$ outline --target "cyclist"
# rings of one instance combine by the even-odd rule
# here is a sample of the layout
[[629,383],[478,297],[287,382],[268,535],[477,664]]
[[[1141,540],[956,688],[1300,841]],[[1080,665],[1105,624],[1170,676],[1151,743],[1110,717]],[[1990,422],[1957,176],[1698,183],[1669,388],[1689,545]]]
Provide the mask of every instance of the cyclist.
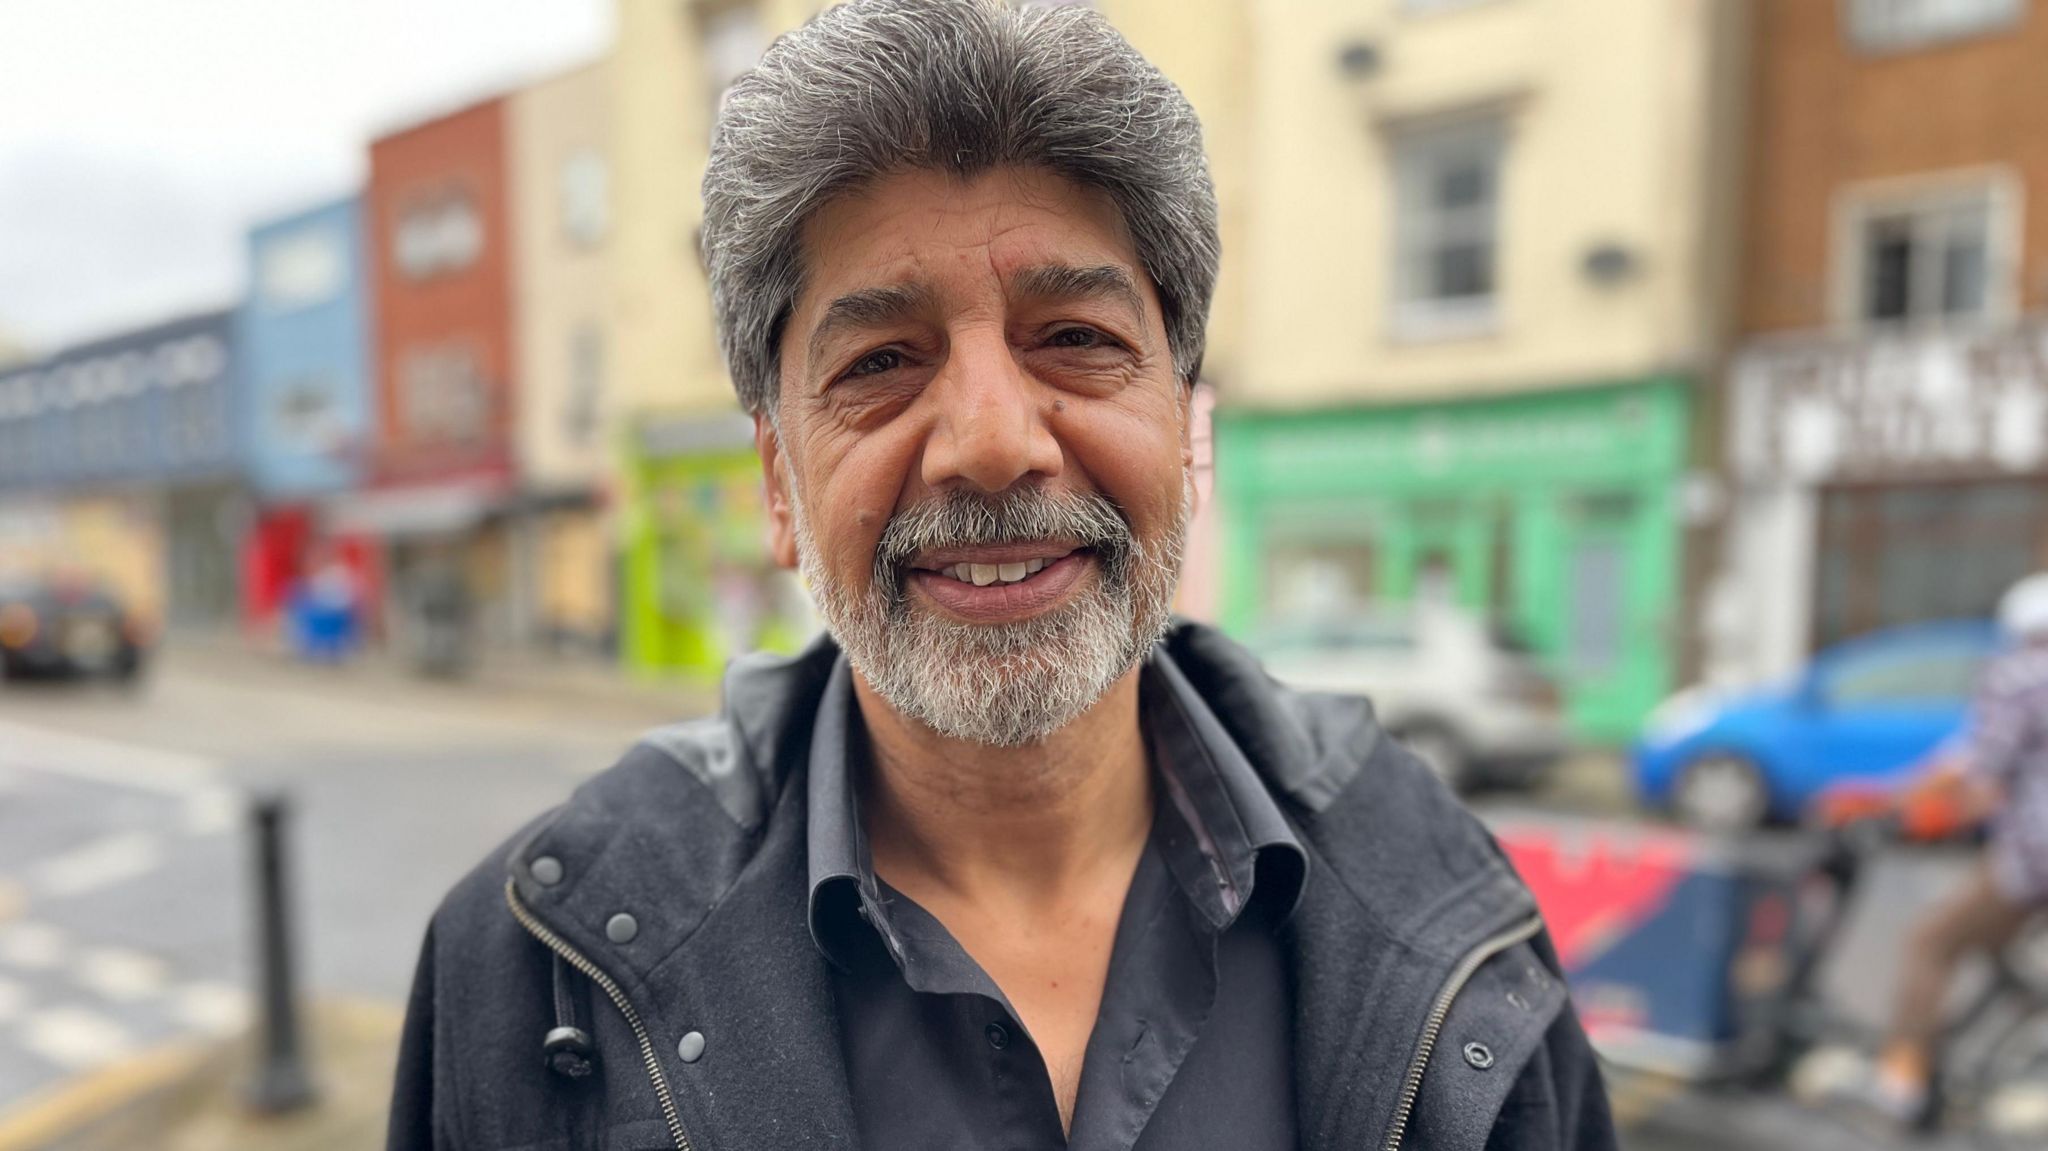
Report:
[[1921,787],[1953,787],[1974,815],[1995,814],[1987,848],[1963,889],[1917,923],[1907,944],[1891,1032],[1859,1097],[1898,1124],[1921,1124],[1930,1117],[1931,1082],[1944,998],[1958,963],[1971,954],[2004,947],[2034,912],[2048,905],[2048,571],[2021,580],[2001,600],[1998,621],[2014,646],[1986,670],[1978,691],[1968,734],[1935,759]]

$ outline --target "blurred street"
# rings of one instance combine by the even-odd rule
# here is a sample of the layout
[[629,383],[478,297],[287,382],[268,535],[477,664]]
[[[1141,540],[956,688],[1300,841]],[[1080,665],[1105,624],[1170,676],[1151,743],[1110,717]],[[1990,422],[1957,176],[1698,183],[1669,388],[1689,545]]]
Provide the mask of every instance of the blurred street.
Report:
[[[307,999],[373,1006],[397,1017],[425,921],[443,890],[499,842],[611,759],[641,729],[703,709],[709,700],[604,677],[484,675],[479,683],[426,683],[371,662],[342,669],[305,667],[231,647],[168,646],[161,664],[135,689],[78,683],[17,685],[0,692],[0,1030],[0,1112],[64,1084],[178,1041],[233,1035],[248,1023],[250,937],[244,797],[279,788],[296,800],[291,875]],[[1865,1136],[1781,1102],[1685,1093],[1665,1083],[1619,1076],[1615,1095],[1634,1147],[1865,1147]],[[1874,1023],[1890,987],[1899,939],[1910,919],[1959,874],[1955,856],[1927,851],[1890,857],[1878,868],[1826,984],[1852,1018]],[[1498,792],[1477,801],[1492,814],[1529,811],[1637,819],[1620,762],[1608,754],[1579,754],[1535,793]],[[1737,1142],[1701,1142],[1684,1131],[1743,1130]]]
[[0,1112],[63,1081],[175,1040],[232,1034],[246,1023],[251,944],[244,796],[276,788],[295,800],[290,885],[299,898],[295,928],[307,997],[401,1005],[426,919],[444,890],[522,823],[563,799],[581,776],[604,768],[637,732],[701,704],[620,684],[608,695],[582,684],[442,685],[403,680],[370,666],[345,670],[299,667],[239,651],[174,648],[136,689],[60,684],[11,686],[0,693],[0,1032]]

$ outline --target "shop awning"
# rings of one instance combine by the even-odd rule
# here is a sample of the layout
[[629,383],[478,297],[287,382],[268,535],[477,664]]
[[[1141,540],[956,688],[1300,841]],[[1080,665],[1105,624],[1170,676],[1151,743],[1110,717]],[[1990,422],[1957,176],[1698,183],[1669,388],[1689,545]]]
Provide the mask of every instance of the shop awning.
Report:
[[459,481],[352,492],[326,504],[325,525],[333,533],[404,537],[458,534],[470,530],[499,510],[507,495],[499,481]]

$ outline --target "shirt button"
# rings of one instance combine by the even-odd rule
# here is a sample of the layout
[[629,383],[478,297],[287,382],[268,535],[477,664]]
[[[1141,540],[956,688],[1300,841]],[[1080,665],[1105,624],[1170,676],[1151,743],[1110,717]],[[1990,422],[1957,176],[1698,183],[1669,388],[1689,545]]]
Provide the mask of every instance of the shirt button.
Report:
[[626,913],[619,913],[612,916],[606,924],[606,932],[608,939],[617,944],[628,944],[637,936],[638,928],[637,920],[631,915]]
[[1007,1028],[1001,1022],[990,1022],[985,1029],[986,1038],[992,1047],[998,1050],[1006,1049],[1009,1044],[1011,1037]]
[[542,856],[531,862],[529,869],[531,876],[541,885],[551,887],[561,882],[564,876],[564,867],[557,858],[550,856]]
[[702,1057],[706,1047],[705,1037],[699,1032],[693,1030],[683,1035],[678,1045],[678,1054],[684,1063],[694,1063]]

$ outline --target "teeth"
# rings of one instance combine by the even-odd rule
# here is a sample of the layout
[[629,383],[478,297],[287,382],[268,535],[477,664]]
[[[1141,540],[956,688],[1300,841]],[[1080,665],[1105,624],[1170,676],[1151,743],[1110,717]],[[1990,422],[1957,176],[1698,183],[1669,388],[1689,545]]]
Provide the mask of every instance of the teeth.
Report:
[[979,586],[988,586],[995,583],[1012,583],[1020,581],[1043,570],[1051,562],[1040,557],[1025,561],[995,564],[959,563],[940,569],[938,573],[953,579]]

